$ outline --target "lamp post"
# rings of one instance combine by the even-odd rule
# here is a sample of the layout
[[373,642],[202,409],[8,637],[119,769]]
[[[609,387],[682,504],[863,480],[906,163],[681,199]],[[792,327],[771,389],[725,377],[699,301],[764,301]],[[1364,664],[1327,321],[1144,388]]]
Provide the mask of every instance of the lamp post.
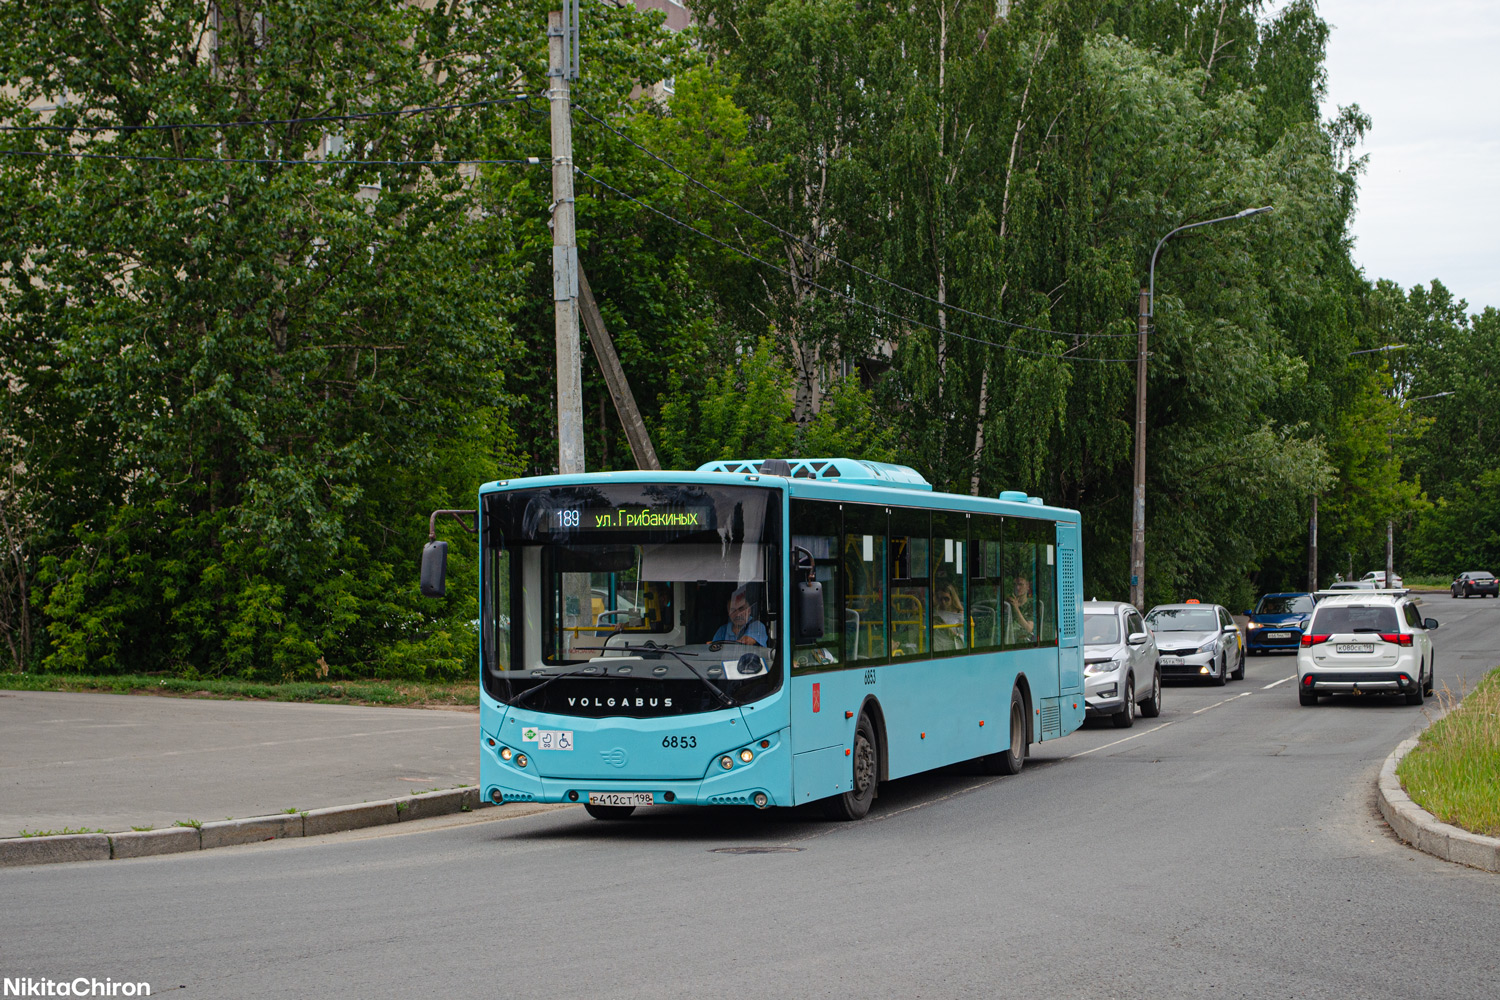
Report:
[[1243,210],[1233,215],[1187,224],[1173,229],[1160,239],[1152,253],[1148,273],[1148,286],[1141,289],[1138,322],[1138,344],[1136,410],[1136,429],[1131,559],[1131,603],[1138,609],[1144,609],[1145,489],[1147,342],[1150,321],[1154,316],[1154,270],[1157,258],[1164,245],[1172,238],[1185,231],[1218,223],[1237,220],[1272,211],[1271,206]]

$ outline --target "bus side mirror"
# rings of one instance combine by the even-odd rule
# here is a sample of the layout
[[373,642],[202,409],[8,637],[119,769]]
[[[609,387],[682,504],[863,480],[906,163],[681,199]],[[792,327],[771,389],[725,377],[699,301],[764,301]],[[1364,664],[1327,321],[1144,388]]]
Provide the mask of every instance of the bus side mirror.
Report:
[[421,560],[420,583],[421,594],[425,597],[435,598],[444,597],[446,593],[446,568],[447,544],[444,540],[429,541],[424,547]]
[[824,606],[821,582],[815,581],[800,581],[797,586],[795,606],[795,638],[799,641],[820,639],[824,634]]
[[795,641],[817,640],[822,638],[825,630],[823,597],[821,583],[815,579],[816,560],[811,551],[795,544],[792,548],[793,573],[798,579],[793,605],[794,617],[793,628]]

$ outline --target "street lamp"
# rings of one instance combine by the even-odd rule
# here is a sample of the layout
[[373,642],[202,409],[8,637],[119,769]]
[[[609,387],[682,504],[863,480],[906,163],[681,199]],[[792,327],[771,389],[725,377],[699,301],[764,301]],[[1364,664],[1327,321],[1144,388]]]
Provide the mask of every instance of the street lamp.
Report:
[[1347,356],[1351,356],[1368,353],[1375,353],[1403,349],[1407,349],[1408,345],[1402,344],[1395,344],[1369,349],[1364,349],[1348,352]]
[[1131,603],[1140,610],[1144,608],[1145,488],[1146,388],[1147,377],[1147,338],[1150,321],[1154,316],[1154,271],[1157,258],[1164,245],[1172,238],[1185,231],[1218,223],[1237,220],[1272,211],[1272,205],[1242,210],[1236,214],[1188,224],[1173,229],[1159,240],[1150,258],[1147,287],[1141,289],[1138,322],[1138,344],[1136,410],[1136,434],[1131,562]]

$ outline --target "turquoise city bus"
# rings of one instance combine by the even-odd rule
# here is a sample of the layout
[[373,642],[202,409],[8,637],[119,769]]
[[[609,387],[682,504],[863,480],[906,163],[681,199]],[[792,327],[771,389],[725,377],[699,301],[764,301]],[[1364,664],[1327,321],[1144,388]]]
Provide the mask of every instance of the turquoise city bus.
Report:
[[[621,472],[529,478],[486,484],[478,495],[480,554],[481,791],[489,801],[583,803],[597,819],[624,819],[638,806],[661,804],[747,804],[762,808],[820,802],[835,818],[858,819],[868,811],[881,782],[972,759],[994,774],[1019,771],[1032,743],[1064,736],[1083,722],[1080,515],[1011,490],[994,499],[939,493],[909,467],[845,459],[716,461],[691,472]],[[442,594],[446,544],[433,540],[423,555],[423,593]]]

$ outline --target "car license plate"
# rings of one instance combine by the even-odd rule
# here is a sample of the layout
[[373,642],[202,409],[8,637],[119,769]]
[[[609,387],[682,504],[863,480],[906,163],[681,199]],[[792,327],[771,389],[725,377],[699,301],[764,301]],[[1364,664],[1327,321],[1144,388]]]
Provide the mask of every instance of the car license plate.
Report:
[[1180,656],[1162,655],[1159,658],[1159,664],[1172,666],[1181,665],[1183,661]]
[[1336,645],[1336,651],[1340,653],[1361,654],[1368,654],[1374,652],[1373,644],[1344,643]]
[[646,806],[654,804],[653,792],[588,792],[588,802],[595,805],[616,806]]
[[1281,632],[1269,632],[1265,633],[1265,638],[1272,639],[1287,639],[1291,637],[1291,632],[1279,631]]

